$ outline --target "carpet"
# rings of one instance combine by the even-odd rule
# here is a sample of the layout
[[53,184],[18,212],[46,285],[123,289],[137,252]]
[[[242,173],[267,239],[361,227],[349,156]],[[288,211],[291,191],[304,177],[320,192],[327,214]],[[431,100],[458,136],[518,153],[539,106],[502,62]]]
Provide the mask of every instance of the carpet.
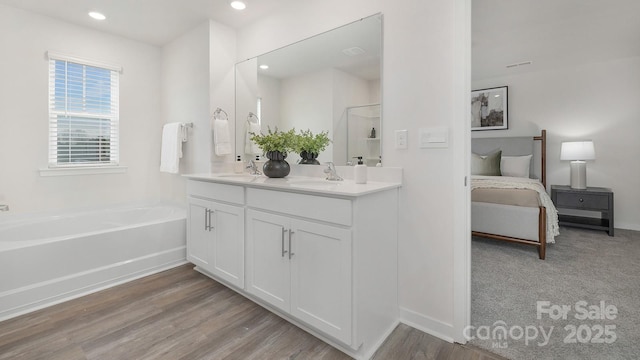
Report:
[[474,237],[472,243],[472,265],[471,326],[467,331],[471,344],[512,359],[639,359],[640,352],[640,232],[616,229],[615,237],[610,237],[604,232],[562,227],[555,244],[547,245],[546,260],[539,260],[536,247]]

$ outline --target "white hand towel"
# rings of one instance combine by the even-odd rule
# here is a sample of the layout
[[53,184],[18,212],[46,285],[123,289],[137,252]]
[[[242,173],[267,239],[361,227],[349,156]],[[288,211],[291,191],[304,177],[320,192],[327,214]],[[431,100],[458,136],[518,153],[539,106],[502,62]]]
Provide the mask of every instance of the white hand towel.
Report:
[[246,130],[245,145],[245,154],[261,154],[261,150],[259,146],[252,141],[251,140],[252,133],[256,134],[260,134],[261,130],[260,125],[256,123],[248,122],[246,127],[247,131]]
[[219,156],[231,154],[232,151],[231,146],[229,127],[228,120],[219,119],[215,119],[213,128],[214,134],[214,144],[215,154]]
[[161,155],[160,171],[164,172],[177,174],[179,171],[179,160],[182,156],[182,127],[180,123],[169,123],[164,125],[162,134]]

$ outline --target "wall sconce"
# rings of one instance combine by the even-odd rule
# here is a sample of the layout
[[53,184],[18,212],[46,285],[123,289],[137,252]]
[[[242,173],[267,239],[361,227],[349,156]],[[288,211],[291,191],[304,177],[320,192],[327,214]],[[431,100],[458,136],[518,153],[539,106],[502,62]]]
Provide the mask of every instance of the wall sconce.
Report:
[[586,189],[586,160],[595,160],[595,153],[593,141],[578,141],[576,142],[563,142],[561,146],[561,155],[560,160],[571,160],[570,185],[571,189]]

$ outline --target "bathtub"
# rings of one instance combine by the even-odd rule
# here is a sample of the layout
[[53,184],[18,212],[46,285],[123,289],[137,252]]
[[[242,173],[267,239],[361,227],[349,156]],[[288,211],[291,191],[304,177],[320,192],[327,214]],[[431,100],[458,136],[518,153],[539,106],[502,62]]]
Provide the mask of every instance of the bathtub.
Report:
[[0,321],[138,278],[186,263],[185,249],[186,245],[186,212],[184,208],[165,204],[138,204],[118,206],[102,209],[86,209],[55,214],[19,215],[0,215]]

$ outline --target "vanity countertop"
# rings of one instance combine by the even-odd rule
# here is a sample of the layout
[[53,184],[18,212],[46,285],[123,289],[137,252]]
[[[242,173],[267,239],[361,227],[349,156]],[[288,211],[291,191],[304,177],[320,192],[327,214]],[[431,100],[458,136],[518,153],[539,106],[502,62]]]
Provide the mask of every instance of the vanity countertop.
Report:
[[323,178],[302,176],[288,176],[284,178],[269,178],[263,175],[255,176],[247,174],[223,173],[216,174],[212,173],[205,173],[201,174],[188,174],[182,175],[189,179],[211,182],[245,186],[250,187],[276,190],[321,195],[330,195],[344,197],[356,197],[377,192],[401,187],[401,182],[383,182],[369,181],[365,184],[357,184],[352,180],[346,179],[342,181],[328,181]]

